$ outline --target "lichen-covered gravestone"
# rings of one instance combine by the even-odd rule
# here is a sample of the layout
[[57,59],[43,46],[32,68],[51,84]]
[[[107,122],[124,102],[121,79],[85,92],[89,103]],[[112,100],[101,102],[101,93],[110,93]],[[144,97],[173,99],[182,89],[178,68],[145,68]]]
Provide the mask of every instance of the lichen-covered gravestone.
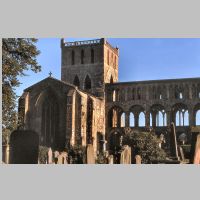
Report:
[[39,137],[37,133],[33,131],[27,130],[16,130],[12,132],[10,139],[10,148],[11,146],[10,153],[10,163],[13,164],[37,164],[38,162],[39,144]]
[[130,147],[127,145],[126,145],[122,147],[122,149],[120,157],[120,164],[131,164],[131,147]]
[[92,144],[88,144],[87,147],[87,164],[95,164],[95,158],[94,153],[94,149]]

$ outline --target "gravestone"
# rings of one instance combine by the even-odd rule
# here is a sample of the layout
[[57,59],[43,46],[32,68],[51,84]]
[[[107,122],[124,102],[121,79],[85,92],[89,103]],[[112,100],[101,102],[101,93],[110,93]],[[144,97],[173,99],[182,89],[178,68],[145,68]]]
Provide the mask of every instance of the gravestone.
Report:
[[140,155],[136,155],[135,158],[136,164],[141,164],[142,160],[141,156]]
[[49,148],[48,153],[48,164],[52,164],[53,158],[53,153],[51,148]]
[[176,135],[175,126],[173,122],[171,124],[170,130],[171,129],[169,136],[170,134],[170,150],[172,159],[176,160],[180,159],[178,157],[178,153],[177,142]]
[[58,159],[59,153],[60,152],[56,151],[54,153],[54,163],[57,164],[58,164]]
[[36,164],[38,163],[39,143],[39,137],[37,133],[33,131],[27,130],[16,130],[11,133],[10,142],[10,163],[13,164]]
[[192,133],[192,137],[191,150],[191,156],[190,163],[196,164],[200,164],[200,133],[194,133],[196,132]]
[[109,155],[108,158],[108,164],[114,164],[114,159],[113,155]]
[[88,144],[87,147],[87,164],[95,164],[95,158],[94,153],[94,149],[92,144]]
[[181,156],[179,156],[182,161],[186,160],[185,159],[184,152],[183,153],[183,149],[180,145],[178,148],[179,155]]
[[121,153],[120,156],[120,164],[131,164],[131,147],[130,147],[127,145],[126,145],[122,147],[122,149],[120,153]]

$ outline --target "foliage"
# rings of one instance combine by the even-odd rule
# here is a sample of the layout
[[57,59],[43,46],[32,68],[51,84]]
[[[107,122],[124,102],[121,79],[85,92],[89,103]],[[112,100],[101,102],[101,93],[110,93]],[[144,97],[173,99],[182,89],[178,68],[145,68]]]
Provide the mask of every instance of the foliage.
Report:
[[184,153],[185,158],[190,159],[190,157],[191,145],[181,145],[182,148]]
[[165,160],[166,158],[166,154],[164,150],[159,147],[159,140],[154,132],[131,132],[127,134],[126,134],[123,139],[123,145],[128,145],[132,147],[132,150],[133,156],[138,155],[140,155],[142,159],[142,163],[151,163],[151,161],[156,160]]
[[71,147],[67,149],[68,155],[71,161],[70,160],[71,164],[84,164],[86,161],[86,148],[80,145],[75,145],[73,146],[69,146]]
[[107,160],[106,155],[102,152],[97,155],[96,163],[99,164],[107,164]]
[[16,103],[17,97],[14,89],[20,85],[19,76],[25,76],[25,71],[30,69],[35,72],[39,72],[41,70],[41,66],[36,62],[36,56],[40,53],[37,49],[35,45],[38,39],[29,38],[31,39],[15,38],[3,38],[2,41],[2,114],[3,112],[2,119],[3,137],[2,139],[4,143],[7,143],[7,136],[16,128],[17,124],[17,120]]
[[38,159],[40,164],[46,164],[46,162],[48,158],[48,152],[49,148],[45,146],[39,146],[39,152]]

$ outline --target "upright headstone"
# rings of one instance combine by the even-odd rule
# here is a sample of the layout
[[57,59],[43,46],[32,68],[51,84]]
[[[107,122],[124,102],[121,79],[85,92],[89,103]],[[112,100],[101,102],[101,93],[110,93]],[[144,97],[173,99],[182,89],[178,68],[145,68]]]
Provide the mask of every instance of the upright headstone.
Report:
[[191,157],[190,162],[194,164],[200,164],[200,133],[193,133],[192,136],[191,151]]
[[131,164],[131,147],[130,147],[127,145],[126,145],[122,147],[122,149],[120,157],[120,164]]
[[27,130],[15,130],[17,131],[13,131],[10,138],[10,163],[13,164],[37,164],[38,162],[39,144],[39,137],[37,133],[33,131]]
[[178,153],[177,142],[176,135],[175,126],[173,122],[171,124],[170,139],[170,145],[171,157],[176,160],[180,159],[178,157]]
[[51,148],[49,148],[48,153],[48,164],[52,164],[53,158],[53,153]]
[[87,164],[95,164],[95,158],[94,153],[94,149],[92,144],[88,144],[87,147]]
[[114,164],[114,160],[113,155],[109,155],[108,158],[108,164]]
[[140,155],[136,155],[135,158],[136,164],[141,164],[142,160]]

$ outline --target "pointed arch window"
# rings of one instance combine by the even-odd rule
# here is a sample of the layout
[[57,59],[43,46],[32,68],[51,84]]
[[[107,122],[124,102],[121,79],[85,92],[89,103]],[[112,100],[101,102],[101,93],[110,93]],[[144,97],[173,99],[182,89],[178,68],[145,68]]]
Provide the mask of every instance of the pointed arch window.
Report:
[[91,49],[91,63],[94,63],[94,49]]
[[76,75],[74,79],[74,80],[73,84],[78,87],[80,86],[80,82],[78,76]]
[[110,81],[111,85],[113,82],[113,78],[111,74]]
[[91,89],[91,80],[89,76],[87,75],[85,79],[85,83],[84,86],[86,87],[84,87],[86,90]]

